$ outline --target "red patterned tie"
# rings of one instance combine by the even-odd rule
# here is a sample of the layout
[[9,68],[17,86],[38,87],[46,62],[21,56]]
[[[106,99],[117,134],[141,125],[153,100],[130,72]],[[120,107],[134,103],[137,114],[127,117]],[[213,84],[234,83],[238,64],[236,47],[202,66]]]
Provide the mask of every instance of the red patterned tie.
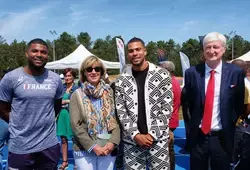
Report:
[[204,114],[203,117],[201,126],[201,130],[202,130],[204,134],[208,134],[210,132],[211,128],[211,123],[213,110],[214,96],[215,79],[214,76],[215,71],[213,70],[211,70],[210,73],[211,74],[210,77],[207,87],[205,102]]

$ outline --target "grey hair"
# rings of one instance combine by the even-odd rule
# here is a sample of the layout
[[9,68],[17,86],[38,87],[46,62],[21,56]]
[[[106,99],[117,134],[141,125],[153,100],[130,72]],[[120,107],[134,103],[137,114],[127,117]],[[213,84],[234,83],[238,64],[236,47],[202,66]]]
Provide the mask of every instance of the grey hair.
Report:
[[160,61],[160,66],[166,69],[171,73],[173,73],[175,70],[175,66],[173,62],[171,61],[162,61],[161,63]]
[[204,37],[203,42],[203,48],[204,48],[206,44],[212,42],[216,41],[220,41],[225,48],[226,48],[226,37],[220,33],[216,32],[211,32],[209,33]]

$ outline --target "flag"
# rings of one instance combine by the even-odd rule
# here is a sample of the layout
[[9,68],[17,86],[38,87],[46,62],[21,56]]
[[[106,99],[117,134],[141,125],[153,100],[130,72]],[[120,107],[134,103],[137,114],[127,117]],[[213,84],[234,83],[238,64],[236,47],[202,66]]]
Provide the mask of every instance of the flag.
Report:
[[123,41],[119,38],[116,38],[116,42],[119,59],[120,65],[120,74],[122,72],[123,68],[125,65],[125,56],[124,45]]
[[[185,72],[189,67],[190,69],[190,63],[189,59],[184,53],[180,52],[179,51],[180,55],[181,65],[182,66],[183,78],[185,74]],[[183,83],[184,85],[184,80]]]
[[159,65],[162,61],[167,61],[165,54],[165,51],[161,49],[157,49],[157,53]]

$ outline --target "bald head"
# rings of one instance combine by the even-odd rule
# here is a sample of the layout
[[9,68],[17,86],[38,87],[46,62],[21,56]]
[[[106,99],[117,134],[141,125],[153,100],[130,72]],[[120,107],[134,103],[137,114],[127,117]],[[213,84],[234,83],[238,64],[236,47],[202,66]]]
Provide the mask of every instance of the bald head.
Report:
[[237,65],[238,66],[244,70],[245,72],[246,68],[246,62],[245,61],[240,59],[235,59],[237,60],[233,60],[232,63],[233,64]]
[[173,62],[171,61],[162,61],[164,62],[160,62],[160,66],[166,69],[173,75],[175,70],[175,66]]

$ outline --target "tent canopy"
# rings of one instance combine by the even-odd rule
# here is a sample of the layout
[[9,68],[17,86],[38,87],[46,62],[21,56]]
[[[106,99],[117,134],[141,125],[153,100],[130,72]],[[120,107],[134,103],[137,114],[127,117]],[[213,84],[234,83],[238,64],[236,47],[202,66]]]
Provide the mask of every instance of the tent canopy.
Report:
[[[81,64],[87,57],[95,55],[91,53],[81,44],[82,45],[79,45],[77,49],[73,52],[67,56],[59,60],[51,62],[48,62],[45,67],[49,69],[63,69],[68,68],[79,69],[81,65]],[[106,68],[111,69],[120,69],[120,63],[118,62],[112,62],[103,60],[99,58],[102,61]]]
[[240,59],[246,61],[250,61],[250,51],[245,54],[235,59]]

